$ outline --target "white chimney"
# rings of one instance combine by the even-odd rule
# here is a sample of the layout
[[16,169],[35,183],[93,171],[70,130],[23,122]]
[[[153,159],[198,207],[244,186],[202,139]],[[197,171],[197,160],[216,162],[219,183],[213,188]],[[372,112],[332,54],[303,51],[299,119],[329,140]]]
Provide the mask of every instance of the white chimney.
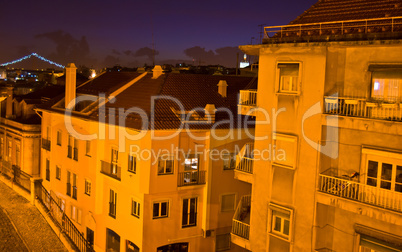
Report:
[[219,94],[223,97],[227,97],[227,87],[228,85],[226,81],[224,80],[220,80],[217,86],[218,86],[218,90]]
[[76,98],[76,70],[77,68],[74,63],[69,63],[65,68],[66,71],[65,76],[66,74],[65,83],[65,108],[67,108],[69,103]]
[[161,66],[159,65],[155,65],[154,69],[152,70],[153,72],[153,77],[151,78],[156,79],[163,74],[163,70]]
[[205,115],[205,119],[212,123],[216,122],[215,121],[215,116],[216,108],[214,104],[207,104],[205,108],[204,107]]

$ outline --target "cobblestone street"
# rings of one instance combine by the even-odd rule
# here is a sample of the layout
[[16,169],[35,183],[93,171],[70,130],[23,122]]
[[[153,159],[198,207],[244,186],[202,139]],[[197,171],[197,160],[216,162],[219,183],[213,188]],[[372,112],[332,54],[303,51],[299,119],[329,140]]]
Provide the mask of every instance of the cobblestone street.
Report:
[[[28,200],[18,194],[2,182],[0,180],[0,251],[68,251],[54,232],[40,213]],[[27,246],[28,250],[24,245],[17,233],[14,229],[12,223],[13,223]],[[2,211],[5,209],[12,222],[8,221],[7,215]]]

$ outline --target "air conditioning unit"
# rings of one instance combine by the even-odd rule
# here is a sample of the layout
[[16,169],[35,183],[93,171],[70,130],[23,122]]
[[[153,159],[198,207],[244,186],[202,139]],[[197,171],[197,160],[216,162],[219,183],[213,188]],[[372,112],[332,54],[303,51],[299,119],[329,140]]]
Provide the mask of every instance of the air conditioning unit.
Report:
[[203,236],[204,238],[213,237],[215,232],[214,230],[203,230]]

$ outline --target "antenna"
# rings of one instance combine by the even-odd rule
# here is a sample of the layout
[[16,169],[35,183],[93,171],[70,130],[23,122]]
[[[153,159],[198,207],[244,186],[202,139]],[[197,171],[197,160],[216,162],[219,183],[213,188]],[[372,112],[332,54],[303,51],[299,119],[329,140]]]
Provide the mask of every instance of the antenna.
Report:
[[258,26],[260,29],[259,33],[260,37],[260,43],[262,43],[262,40],[264,32],[264,26],[266,26],[266,24],[259,24]]

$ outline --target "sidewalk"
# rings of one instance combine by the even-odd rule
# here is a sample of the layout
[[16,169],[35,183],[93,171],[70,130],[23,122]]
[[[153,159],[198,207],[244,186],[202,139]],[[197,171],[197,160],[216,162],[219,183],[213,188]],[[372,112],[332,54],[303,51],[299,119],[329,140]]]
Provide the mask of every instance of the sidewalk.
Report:
[[[28,251],[68,251],[54,232],[40,213],[32,204],[23,197],[18,194],[2,182],[0,180],[0,207],[4,209],[17,229],[23,240],[28,247]],[[27,251],[22,241],[20,247],[16,247],[12,249],[6,246],[14,246],[17,241],[13,242],[16,234],[18,240],[19,238],[14,229],[11,229],[12,225],[11,223],[7,224],[5,217],[5,213],[0,209],[0,232],[3,232],[3,222],[7,226],[6,230],[9,230],[8,234],[0,235],[0,251]],[[11,241],[9,237],[13,237]]]

